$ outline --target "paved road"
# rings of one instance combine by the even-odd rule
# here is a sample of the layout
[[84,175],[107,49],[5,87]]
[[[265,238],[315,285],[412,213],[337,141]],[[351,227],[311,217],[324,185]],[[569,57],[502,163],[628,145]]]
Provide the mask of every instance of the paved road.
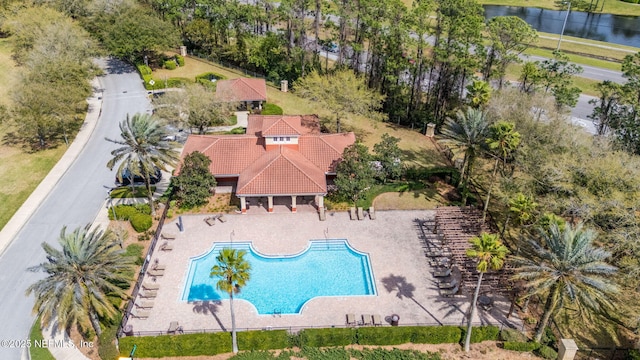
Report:
[[[128,113],[145,112],[151,109],[146,93],[135,70],[118,61],[110,60],[104,62],[108,74],[99,80],[103,90],[103,101],[102,114],[85,148],[35,212],[0,258],[0,322],[0,340],[21,339],[28,338],[29,329],[34,319],[31,310],[34,303],[33,297],[25,298],[25,291],[28,286],[44,276],[43,274],[30,272],[25,269],[43,262],[45,257],[40,244],[44,242],[55,244],[63,224],[72,229],[92,222],[103,203],[106,196],[105,186],[113,186],[114,175],[105,166],[115,145],[104,141],[105,136],[115,138],[119,136],[118,124]],[[20,359],[22,349],[0,347],[0,359],[6,360]]]

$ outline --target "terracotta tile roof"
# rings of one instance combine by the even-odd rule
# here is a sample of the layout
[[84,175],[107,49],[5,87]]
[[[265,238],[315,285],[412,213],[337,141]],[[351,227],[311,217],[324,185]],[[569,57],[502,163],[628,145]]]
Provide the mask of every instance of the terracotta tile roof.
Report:
[[316,167],[297,151],[280,145],[277,149],[271,150],[258,159],[240,174],[235,192],[240,195],[278,195],[326,193],[326,177],[324,172]]
[[267,101],[267,96],[266,83],[264,79],[252,78],[236,78],[238,79],[222,80],[217,81],[216,88],[216,98],[225,101],[233,102],[234,101]]
[[301,136],[298,141],[300,153],[317,167],[328,173],[334,173],[337,162],[342,156],[344,149],[355,142],[355,134],[351,132],[349,133],[330,134],[310,135]]
[[210,168],[211,173],[217,176],[234,175],[240,174],[241,172],[265,153],[264,143],[262,139],[254,136],[240,135],[235,136],[229,135],[218,136],[198,135],[191,135],[188,138],[182,153],[182,158],[191,152],[196,150],[201,152],[208,156],[212,161]]
[[249,115],[248,119],[247,134],[253,134],[257,136],[282,135],[285,136],[289,135],[320,134],[319,120],[317,115],[257,115]]

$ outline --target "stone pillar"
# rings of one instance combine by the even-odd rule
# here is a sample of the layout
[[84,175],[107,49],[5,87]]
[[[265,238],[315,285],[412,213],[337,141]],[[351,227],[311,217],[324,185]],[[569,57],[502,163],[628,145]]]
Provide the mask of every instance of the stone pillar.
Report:
[[273,196],[268,196],[268,212],[271,213],[273,212]]
[[247,209],[246,206],[246,199],[243,195],[243,197],[240,197],[241,207],[241,212],[242,214],[246,214]]
[[316,195],[316,201],[318,208],[319,212],[322,209],[324,209],[324,197],[322,195],[318,195],[317,197]]
[[435,134],[435,124],[431,123],[428,123],[426,127],[426,136],[431,137],[433,137]]
[[280,84],[281,88],[281,92],[288,92],[288,81],[286,80],[281,80]]
[[297,212],[297,205],[296,203],[297,197],[296,195],[292,195],[291,197],[292,201],[292,212],[295,213]]
[[186,46],[180,46],[180,53],[182,57],[187,56],[187,50]]
[[558,360],[572,360],[574,359],[578,349],[578,347],[573,339],[560,339],[558,346]]

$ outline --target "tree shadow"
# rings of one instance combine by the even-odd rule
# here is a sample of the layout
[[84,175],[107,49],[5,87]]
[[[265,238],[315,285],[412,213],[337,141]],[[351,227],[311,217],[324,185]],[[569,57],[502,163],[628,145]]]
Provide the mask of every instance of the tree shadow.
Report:
[[437,322],[440,326],[442,324],[439,319],[413,297],[414,296],[415,286],[411,283],[407,283],[406,277],[402,276],[397,276],[391,273],[390,275],[382,279],[383,286],[388,293],[392,293],[395,292],[397,298],[402,299],[406,298],[411,300],[415,303]]
[[106,67],[106,72],[113,74],[121,74],[132,73],[136,71],[134,67],[128,63],[113,57],[107,58]]
[[221,301],[211,301],[205,300],[207,301],[197,301],[193,303],[193,307],[192,311],[195,313],[205,315],[212,315],[222,330],[223,331],[227,331],[225,327],[219,318],[217,314],[221,305]]

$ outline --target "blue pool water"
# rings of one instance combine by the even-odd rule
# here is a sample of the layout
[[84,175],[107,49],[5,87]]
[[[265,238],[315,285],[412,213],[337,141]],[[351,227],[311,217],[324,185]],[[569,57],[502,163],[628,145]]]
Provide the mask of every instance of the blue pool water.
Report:
[[248,301],[255,306],[259,314],[298,314],[306,302],[313,298],[321,296],[340,296],[377,295],[368,255],[357,251],[350,247],[346,240],[316,240],[310,242],[309,247],[301,253],[296,255],[276,257],[262,255],[253,250],[250,242],[234,243],[216,243],[209,253],[191,259],[187,279],[181,300],[188,301],[199,301],[228,299],[228,294],[218,291],[215,285],[219,278],[210,278],[211,269],[216,263],[216,259],[221,249],[229,247],[246,250],[245,258],[252,266],[250,281],[234,297]]

